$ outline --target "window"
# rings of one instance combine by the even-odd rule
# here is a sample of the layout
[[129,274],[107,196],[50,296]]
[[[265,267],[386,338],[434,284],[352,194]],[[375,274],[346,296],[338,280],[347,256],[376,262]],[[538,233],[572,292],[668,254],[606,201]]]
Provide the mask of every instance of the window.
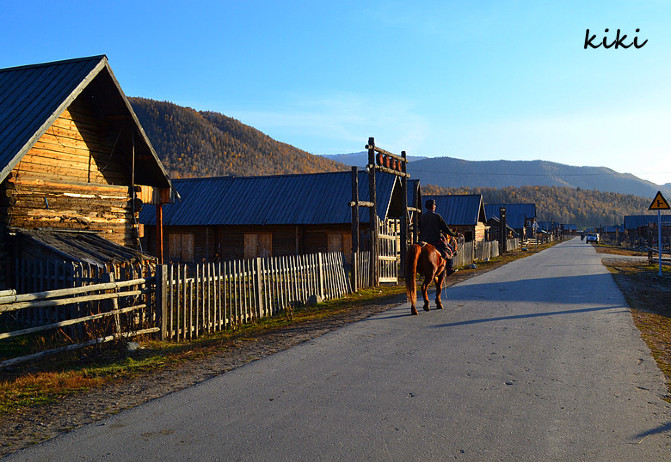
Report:
[[194,237],[193,233],[171,233],[169,236],[169,260],[184,262],[194,262]]
[[268,257],[272,256],[272,233],[244,233],[244,258],[247,259],[259,257]]

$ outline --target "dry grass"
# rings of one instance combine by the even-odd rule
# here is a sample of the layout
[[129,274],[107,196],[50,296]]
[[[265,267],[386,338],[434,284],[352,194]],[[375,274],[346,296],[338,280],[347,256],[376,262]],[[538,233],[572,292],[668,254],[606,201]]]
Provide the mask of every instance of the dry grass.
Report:
[[[662,276],[658,275],[660,266],[641,263],[618,261],[613,260],[605,262],[620,289],[624,295],[631,309],[633,319],[635,324],[640,331],[643,339],[650,349],[659,367],[666,376],[669,393],[666,400],[671,402],[671,268],[663,267]],[[645,255],[645,254],[626,251],[608,246],[596,246],[598,252],[625,255]]]

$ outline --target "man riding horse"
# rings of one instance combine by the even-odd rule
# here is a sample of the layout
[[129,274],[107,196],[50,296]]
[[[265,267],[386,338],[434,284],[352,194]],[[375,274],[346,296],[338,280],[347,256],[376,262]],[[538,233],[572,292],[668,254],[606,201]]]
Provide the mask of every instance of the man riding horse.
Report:
[[429,303],[427,291],[430,283],[435,280],[436,292],[436,308],[442,309],[441,295],[443,280],[448,276],[454,273],[452,259],[456,253],[458,245],[455,232],[449,228],[442,217],[435,212],[435,201],[429,199],[426,204],[427,212],[422,215],[419,225],[421,242],[410,246],[406,255],[406,268],[405,279],[407,296],[411,303],[411,311],[413,315],[417,315],[416,304],[416,274],[420,273],[425,277],[421,287],[424,304],[423,309],[429,312]]
[[447,243],[444,235],[456,237],[457,233],[448,226],[441,215],[435,212],[436,208],[436,202],[432,199],[428,199],[425,205],[427,211],[421,215],[419,223],[419,239],[434,246],[447,262],[446,270],[446,275],[450,275],[454,272],[453,268],[452,259],[455,249],[450,247]]

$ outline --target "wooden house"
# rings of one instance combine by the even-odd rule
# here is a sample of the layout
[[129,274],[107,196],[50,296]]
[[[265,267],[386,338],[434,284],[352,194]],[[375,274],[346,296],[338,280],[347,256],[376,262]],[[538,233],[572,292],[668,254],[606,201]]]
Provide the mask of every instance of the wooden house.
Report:
[[[624,217],[624,233],[626,238],[633,243],[647,243],[648,245],[653,242],[657,242],[658,234],[658,218],[657,214],[651,215],[628,215]],[[662,236],[662,242],[665,243],[671,239],[671,215],[665,214],[661,214]]]
[[[69,259],[67,252],[49,245],[55,241],[45,235],[54,231],[73,248],[85,241],[90,245],[95,245],[76,232],[95,233],[115,246],[139,250],[142,231],[138,221],[138,214],[143,204],[159,204],[169,202],[171,195],[171,182],[113,73],[105,55],[78,59],[4,69],[0,69],[0,263],[0,287],[11,287],[16,267],[31,259],[45,262],[47,254],[60,261]],[[35,246],[41,246],[47,253],[38,252]],[[119,248],[116,256],[124,255],[124,250]],[[31,230],[43,230],[37,234]]]
[[477,242],[485,240],[487,226],[487,222],[482,195],[476,194],[468,195],[427,195],[422,198],[425,204],[430,198],[436,202],[436,212],[441,215],[448,225],[457,232],[463,234],[466,242]]
[[[166,256],[170,261],[190,262],[226,260],[245,258],[294,255],[318,252],[342,251],[348,259],[352,248],[352,209],[349,204],[352,200],[352,172],[330,172],[325,173],[246,177],[227,177],[172,180],[181,199],[163,208],[163,223]],[[378,219],[382,221],[400,218],[402,201],[400,181],[396,176],[379,172],[376,174]],[[153,230],[157,223],[155,210],[148,208],[141,211],[140,218],[146,229],[145,246],[152,254],[158,250]],[[359,200],[368,201],[368,174],[363,170],[359,175]],[[363,249],[367,244],[369,216],[367,208],[360,208]],[[409,183],[414,197],[418,197],[419,183],[415,181]]]
[[516,236],[523,240],[532,237],[533,233],[532,227],[536,221],[536,206],[532,203],[518,203],[516,204],[485,204],[485,212],[487,217],[499,219],[499,211],[501,207],[505,207],[506,211],[506,224],[515,231]]

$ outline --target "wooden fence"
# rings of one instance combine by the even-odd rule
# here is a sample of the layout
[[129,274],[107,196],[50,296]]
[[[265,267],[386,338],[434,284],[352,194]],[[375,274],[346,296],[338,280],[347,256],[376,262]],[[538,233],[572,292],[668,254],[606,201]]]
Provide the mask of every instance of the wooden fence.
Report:
[[[152,309],[152,304],[147,302],[154,292],[153,279],[144,278],[115,282],[113,276],[109,276],[111,282],[26,294],[15,294],[13,290],[0,292],[0,315],[6,325],[12,316],[23,311],[40,310],[51,315],[43,317],[43,322],[36,326],[19,328],[0,333],[0,340],[5,340],[38,334],[40,342],[33,342],[36,352],[0,361],[0,368],[5,367],[57,353],[143,334],[158,332],[156,313]],[[49,336],[44,335],[51,331]]]
[[[351,291],[344,267],[344,256],[340,253],[319,253],[310,255],[264,258],[216,263],[204,263],[193,266],[181,265],[159,266],[157,273],[159,300],[163,313],[162,338],[168,340],[183,340],[196,338],[204,334],[250,322],[286,311],[292,312],[293,308],[306,304],[311,297],[314,302],[340,297]],[[166,289],[163,294],[160,288],[164,284]]]

